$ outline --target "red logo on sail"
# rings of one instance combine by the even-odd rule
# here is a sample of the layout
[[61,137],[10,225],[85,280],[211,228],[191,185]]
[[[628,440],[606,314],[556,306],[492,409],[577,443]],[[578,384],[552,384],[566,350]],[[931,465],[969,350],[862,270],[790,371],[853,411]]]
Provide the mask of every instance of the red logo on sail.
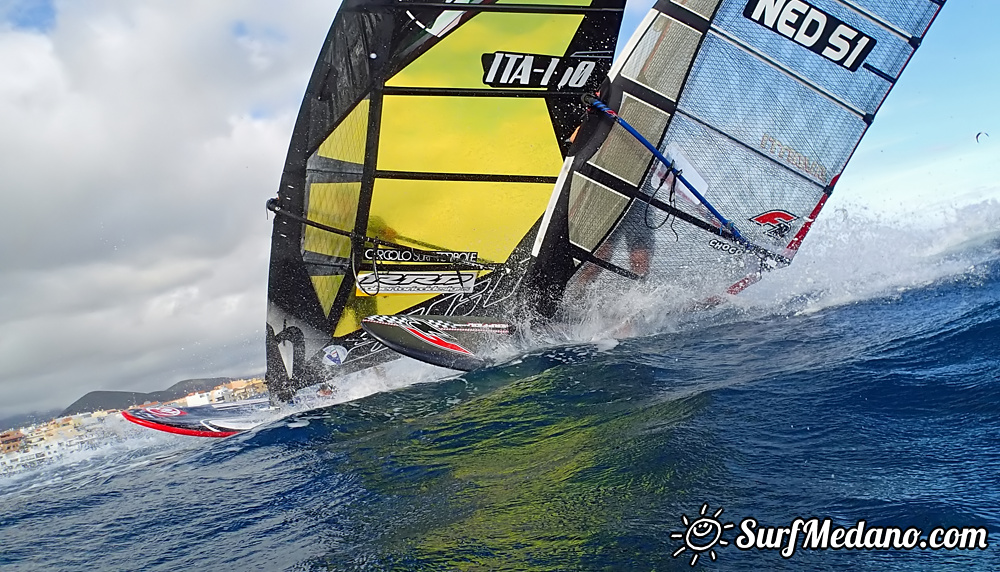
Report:
[[781,239],[785,237],[791,229],[791,222],[795,221],[798,217],[786,211],[780,210],[773,210],[761,214],[754,217],[749,220],[765,227],[765,234],[776,239]]

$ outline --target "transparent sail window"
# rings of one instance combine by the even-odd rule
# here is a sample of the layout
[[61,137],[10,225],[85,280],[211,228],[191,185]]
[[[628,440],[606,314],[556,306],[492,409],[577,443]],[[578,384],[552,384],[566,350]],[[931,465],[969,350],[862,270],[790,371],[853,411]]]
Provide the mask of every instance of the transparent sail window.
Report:
[[574,173],[571,184],[569,199],[569,233],[571,242],[589,251],[594,250],[600,241],[608,232],[628,203],[628,198],[578,173]]
[[647,87],[671,100],[676,100],[701,37],[699,32],[661,13],[643,35],[623,67],[622,75]]
[[676,4],[684,6],[690,10],[702,16],[707,19],[711,18],[720,0],[671,0]]
[[[632,135],[616,123],[610,133],[590,162],[596,166],[635,186],[639,185],[652,158],[652,154]],[[637,130],[648,140],[655,143],[660,140],[670,116],[658,108],[626,94],[618,112],[620,116]]]

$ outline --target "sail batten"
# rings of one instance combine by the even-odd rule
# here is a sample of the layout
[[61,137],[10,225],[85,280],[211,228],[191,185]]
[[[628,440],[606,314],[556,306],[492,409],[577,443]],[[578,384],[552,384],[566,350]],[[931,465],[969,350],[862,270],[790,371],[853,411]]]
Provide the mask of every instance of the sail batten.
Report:
[[575,5],[569,2],[561,4],[557,3],[508,3],[504,2],[490,3],[455,3],[411,1],[397,1],[390,6],[393,10],[408,11],[418,9],[444,9],[448,11],[457,13],[466,12],[486,12],[540,14],[618,14],[624,12],[624,7]]
[[554,183],[558,177],[547,175],[494,174],[478,173],[464,173],[417,171],[375,170],[375,178],[417,180],[466,181],[495,182],[546,183]]

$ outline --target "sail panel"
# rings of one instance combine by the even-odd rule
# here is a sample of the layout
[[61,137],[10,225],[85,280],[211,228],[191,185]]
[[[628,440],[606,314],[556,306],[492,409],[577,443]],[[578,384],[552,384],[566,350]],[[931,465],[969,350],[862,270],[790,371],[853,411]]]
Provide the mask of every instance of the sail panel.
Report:
[[[369,218],[369,235],[387,239],[406,246],[459,253],[476,252],[474,261],[504,263],[546,207],[552,184],[540,183],[507,183],[472,181],[421,181],[376,179]],[[429,227],[427,222],[435,220],[444,222]],[[380,227],[370,224],[377,221]]]
[[670,0],[675,4],[682,6],[701,16],[706,19],[710,19],[716,8],[720,0]]
[[[355,220],[360,192],[360,183],[314,183],[309,185],[306,214],[309,219],[334,228],[350,228]],[[302,248],[306,251],[337,257],[346,257],[350,251],[350,240],[344,236],[333,234],[308,225],[304,231]]]
[[[791,237],[823,193],[823,187],[793,172],[775,160],[766,159],[758,152],[736,142],[716,130],[678,112],[660,149],[668,151],[672,145],[681,152],[707,186],[704,194],[717,209],[726,214],[749,239],[758,245],[770,247],[771,251],[780,251]],[[769,234],[771,227],[751,222],[756,216],[781,209],[795,216],[785,233]],[[696,204],[690,201],[674,200],[672,206],[708,222],[716,222],[700,203]],[[654,170],[648,177],[642,191],[651,194],[659,187],[658,197],[667,201],[668,190]]]
[[369,100],[366,98],[359,103],[340,123],[322,143],[316,153],[320,157],[361,165],[364,161],[365,147],[368,123],[369,107]]
[[871,15],[887,23],[894,28],[918,38],[922,37],[943,3],[932,0],[917,2],[910,0],[841,0],[847,5],[861,13]]
[[[610,246],[595,251],[597,257],[621,268],[632,271],[642,270],[632,266],[630,242],[634,244],[637,236],[655,235],[654,255],[643,280],[649,285],[671,285],[687,292],[692,298],[717,293],[719,283],[730,284],[758,268],[753,258],[746,255],[744,249],[720,237],[671,217],[641,201],[635,201],[605,244]],[[618,284],[618,288],[628,287],[632,281],[609,272],[600,273],[601,286]]]
[[[839,63],[818,54],[802,57],[807,50],[803,43],[813,42],[812,47],[826,46],[822,35],[812,39],[818,28],[813,25],[801,35],[790,25],[781,27],[781,9],[787,0],[780,0],[775,4],[779,10],[776,17],[774,11],[761,10],[756,21],[744,15],[748,2],[724,2],[713,22],[713,27],[742,44],[750,51],[756,52],[816,86],[820,86],[858,111],[861,115],[874,113],[914,50],[907,40],[835,0],[815,0],[810,3],[831,22],[835,18],[870,39],[853,63],[860,65],[859,69],[853,71],[841,65],[853,55],[855,44],[844,44],[853,48],[848,52],[840,52],[828,46],[822,51],[830,54],[845,53]],[[917,0],[913,5],[930,4],[927,0]],[[759,5],[757,0],[748,3],[752,9]],[[802,22],[805,18],[800,16],[796,22]],[[864,56],[864,49],[872,50]],[[760,1],[760,5],[772,3]],[[750,10],[752,16],[758,11]]]
[[[639,184],[652,159],[648,152],[640,142],[619,125],[614,125],[606,140],[593,157],[592,164],[635,186]],[[656,140],[660,138],[669,119],[669,115],[656,107],[639,99],[625,95],[619,114],[635,127],[648,139]]]
[[325,314],[329,315],[333,304],[339,291],[345,275],[342,273],[327,275],[318,273],[310,274],[310,279]]
[[591,252],[609,232],[629,202],[628,197],[578,173],[573,173],[569,195],[569,242]]
[[693,28],[660,13],[643,35],[627,60],[621,73],[626,77],[635,81],[676,102],[690,64],[700,42],[702,34]]
[[540,98],[385,96],[383,104],[377,167],[381,170],[411,172],[556,176],[562,164],[562,155],[554,132],[546,102]]
[[[582,20],[582,15],[558,14],[545,15],[509,13],[483,13],[476,16],[449,34],[385,83],[389,87],[484,88],[482,56],[496,52],[533,55],[565,53]],[[522,57],[516,60],[505,60],[502,65],[511,64],[511,74],[517,74],[524,65],[530,70],[534,69],[534,62]]]
[[[333,304],[339,292],[348,266],[351,244],[347,237],[327,232],[307,225],[302,236],[303,259],[307,266],[313,288],[325,315],[329,316]],[[307,185],[307,202],[306,215],[309,219],[334,228],[349,228],[355,220],[360,193],[360,182],[336,183],[311,183]]]
[[[866,126],[863,118],[832,102],[822,94],[769,65],[763,65],[752,55],[714,34],[709,34],[691,73],[680,108],[687,114],[709,124],[752,149],[760,151],[823,186],[827,185],[834,174],[842,170]],[[820,138],[820,133],[831,134]]]

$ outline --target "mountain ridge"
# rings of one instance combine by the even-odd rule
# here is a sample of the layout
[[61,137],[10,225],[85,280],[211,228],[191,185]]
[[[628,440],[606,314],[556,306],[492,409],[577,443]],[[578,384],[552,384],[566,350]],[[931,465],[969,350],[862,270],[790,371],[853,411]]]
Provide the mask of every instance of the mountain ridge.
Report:
[[56,417],[63,417],[87,412],[100,410],[125,409],[138,406],[147,402],[163,402],[179,399],[191,393],[208,391],[222,384],[241,378],[219,377],[211,378],[198,378],[183,380],[178,382],[164,390],[145,393],[139,392],[104,390],[98,390],[89,392],[75,401]]

